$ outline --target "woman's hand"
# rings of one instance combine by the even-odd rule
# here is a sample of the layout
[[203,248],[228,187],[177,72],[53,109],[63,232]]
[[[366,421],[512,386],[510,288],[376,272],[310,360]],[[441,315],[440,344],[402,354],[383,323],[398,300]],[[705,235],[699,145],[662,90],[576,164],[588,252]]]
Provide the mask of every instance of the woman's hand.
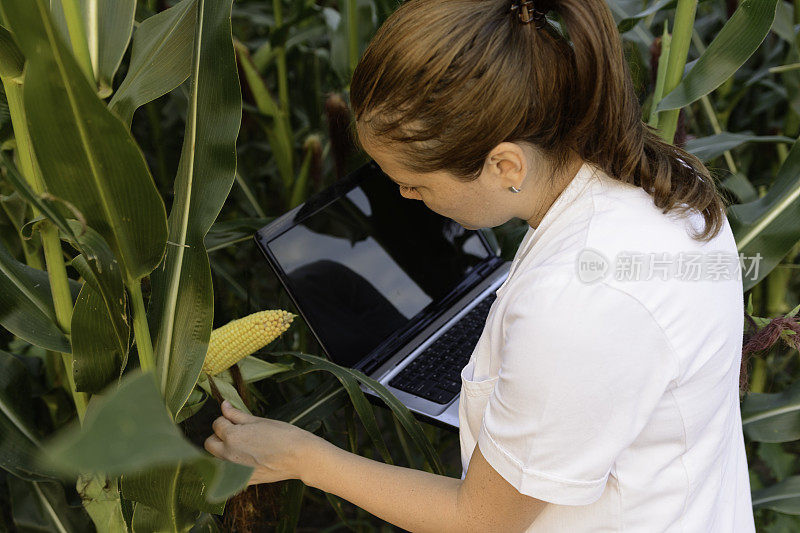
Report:
[[217,457],[255,468],[248,485],[273,482],[290,479],[301,479],[302,457],[309,445],[320,438],[312,433],[282,421],[254,416],[234,408],[226,399],[221,405],[222,415],[215,420],[212,425],[214,433],[207,438],[204,444],[205,449]]

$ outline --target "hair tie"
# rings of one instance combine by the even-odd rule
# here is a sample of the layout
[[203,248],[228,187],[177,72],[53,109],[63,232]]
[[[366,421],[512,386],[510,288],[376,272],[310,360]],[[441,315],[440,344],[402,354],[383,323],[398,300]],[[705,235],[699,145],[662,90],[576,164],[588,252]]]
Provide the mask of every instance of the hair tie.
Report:
[[546,18],[546,12],[537,8],[533,0],[518,1],[512,3],[509,12],[515,13],[518,20],[521,24],[528,24],[534,21],[536,29],[543,29],[547,23]]

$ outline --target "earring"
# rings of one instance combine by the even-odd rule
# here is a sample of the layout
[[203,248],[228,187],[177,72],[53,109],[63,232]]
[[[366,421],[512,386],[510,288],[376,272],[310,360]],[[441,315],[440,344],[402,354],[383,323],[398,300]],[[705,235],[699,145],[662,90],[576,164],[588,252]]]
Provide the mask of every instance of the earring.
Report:
[[509,187],[509,188],[512,192],[517,193],[521,192],[521,189],[519,189],[513,186]]

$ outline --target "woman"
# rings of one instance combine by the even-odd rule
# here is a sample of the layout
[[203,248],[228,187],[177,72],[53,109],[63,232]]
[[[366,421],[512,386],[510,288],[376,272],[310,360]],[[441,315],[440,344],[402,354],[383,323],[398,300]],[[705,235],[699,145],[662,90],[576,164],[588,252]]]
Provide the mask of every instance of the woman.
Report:
[[[398,185],[400,193],[471,229],[497,226],[517,217],[530,226],[490,312],[482,336],[462,374],[459,419],[463,473],[461,480],[384,464],[349,453],[308,432],[282,422],[251,416],[225,405],[205,446],[214,455],[256,467],[250,484],[294,478],[337,495],[406,530],[439,532],[498,531],[754,532],[738,395],[743,318],[742,287],[736,246],[712,177],[697,158],[662,141],[643,124],[613,19],[604,0],[566,0],[514,3],[478,0],[411,0],[401,5],[378,30],[354,73],[350,96],[360,145]],[[560,15],[572,45],[544,15]]]

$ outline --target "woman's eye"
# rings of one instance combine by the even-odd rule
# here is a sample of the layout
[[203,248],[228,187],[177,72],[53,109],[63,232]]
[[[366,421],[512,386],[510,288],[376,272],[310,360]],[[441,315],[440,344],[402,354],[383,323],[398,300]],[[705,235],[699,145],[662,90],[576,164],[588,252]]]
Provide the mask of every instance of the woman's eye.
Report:
[[416,191],[416,187],[412,187],[402,186],[403,185],[399,186],[401,190],[404,190],[409,192]]

